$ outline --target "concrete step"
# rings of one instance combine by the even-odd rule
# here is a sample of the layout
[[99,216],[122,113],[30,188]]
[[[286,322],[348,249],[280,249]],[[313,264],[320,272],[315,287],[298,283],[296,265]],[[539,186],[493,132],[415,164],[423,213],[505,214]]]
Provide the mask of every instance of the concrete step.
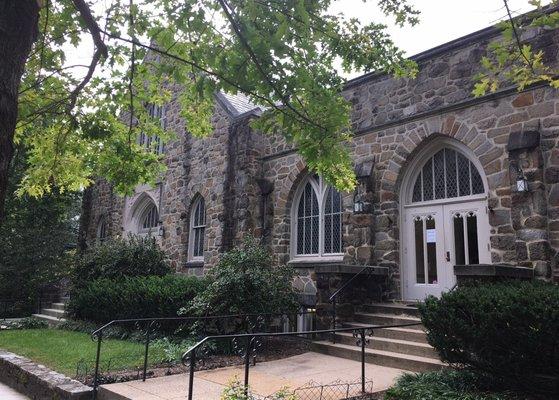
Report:
[[52,303],[51,306],[51,308],[64,311],[65,309],[66,304],[64,303]]
[[[436,359],[438,358],[438,353],[429,344],[409,341],[386,338],[377,336],[375,331],[374,337],[369,337],[369,343],[367,344],[367,348],[372,349],[392,352]],[[336,335],[336,342],[341,344],[352,345],[356,345],[356,340],[351,333],[340,333]]]
[[368,304],[361,306],[361,311],[366,313],[381,314],[391,314],[396,315],[409,316],[419,318],[420,316],[418,308],[410,304],[400,303],[375,303],[371,304]]
[[57,325],[61,323],[66,321],[67,320],[63,318],[59,318],[43,314],[32,314],[32,316],[36,318],[44,321],[50,324],[51,325]]
[[[372,349],[365,349],[365,362],[373,364],[416,372],[430,371],[439,370],[445,368],[449,367],[437,359],[412,355],[391,352],[387,351]],[[325,341],[319,341],[311,343],[311,350],[317,352],[343,358],[361,361],[361,351],[360,347],[337,343],[335,344]]]
[[357,322],[372,325],[390,325],[413,324],[418,324],[418,325],[411,326],[405,328],[416,330],[423,330],[420,319],[416,317],[400,315],[389,314],[379,313],[364,313],[360,312],[354,314],[354,318],[355,322]]
[[[423,343],[428,344],[426,334],[423,330],[419,330],[406,328],[385,328],[383,329],[375,329],[375,337],[379,337],[414,342]],[[343,327],[365,327],[369,325],[367,324],[353,322],[343,323]]]
[[51,308],[46,308],[41,310],[41,314],[51,316],[57,318],[62,318],[65,316],[65,312],[66,311],[57,309]]

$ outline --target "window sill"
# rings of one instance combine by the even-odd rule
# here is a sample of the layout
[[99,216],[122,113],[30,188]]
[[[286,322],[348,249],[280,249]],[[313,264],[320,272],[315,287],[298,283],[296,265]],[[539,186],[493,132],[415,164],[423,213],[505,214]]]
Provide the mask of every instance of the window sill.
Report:
[[290,260],[287,264],[299,268],[312,268],[319,265],[338,264],[343,262],[343,255],[338,257],[327,257],[305,258],[298,258]]
[[191,260],[187,262],[186,262],[184,266],[187,268],[200,268],[204,267],[204,261],[202,260]]

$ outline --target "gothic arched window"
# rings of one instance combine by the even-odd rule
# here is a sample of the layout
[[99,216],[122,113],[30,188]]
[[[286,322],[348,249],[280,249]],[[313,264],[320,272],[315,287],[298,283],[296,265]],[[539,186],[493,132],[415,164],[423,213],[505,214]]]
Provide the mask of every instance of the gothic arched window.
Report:
[[99,242],[102,242],[106,240],[108,236],[108,225],[106,220],[104,216],[99,219],[99,221],[97,227],[97,233],[96,237]]
[[204,243],[206,223],[206,218],[205,203],[203,198],[199,197],[193,204],[191,211],[190,225],[189,246],[189,259],[196,261],[202,261],[204,254]]
[[475,165],[465,156],[461,153],[451,148],[444,148],[439,151],[425,163],[418,176],[413,187],[412,198],[412,202],[418,202],[468,196],[485,193],[485,189],[481,176]]
[[157,208],[155,204],[151,203],[145,208],[139,220],[138,233],[142,234],[146,234],[155,232],[155,231],[159,225],[159,216]]
[[295,198],[292,216],[292,253],[295,258],[299,257],[312,256],[316,257],[333,256],[342,254],[342,198],[340,193],[328,185],[319,176],[313,176],[306,179],[302,184]]

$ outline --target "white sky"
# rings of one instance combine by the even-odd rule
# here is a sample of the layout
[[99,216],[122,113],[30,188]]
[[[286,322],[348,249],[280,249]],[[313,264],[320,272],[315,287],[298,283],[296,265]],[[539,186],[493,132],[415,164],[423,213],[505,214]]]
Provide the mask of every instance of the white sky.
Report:
[[[333,2],[332,12],[345,14],[346,17],[357,17],[363,22],[381,22],[388,26],[391,34],[397,46],[404,50],[409,57],[413,55],[494,24],[506,18],[506,11],[502,0],[410,0],[413,5],[421,12],[419,24],[413,27],[400,28],[394,25],[391,19],[387,19],[372,2],[365,3],[361,0],[340,0]],[[88,40],[77,49],[68,49],[68,64],[88,64],[91,57],[92,47]],[[514,16],[523,13],[532,9],[527,0],[507,0]],[[99,5],[104,0],[97,0]],[[351,74],[351,78],[359,74]]]
[[[437,46],[452,40],[492,25],[506,17],[506,11],[503,0],[412,0],[411,3],[421,12],[419,24],[414,27],[407,27],[401,28],[397,27],[390,21],[381,21],[384,17],[370,5],[364,4],[362,0],[340,0],[331,8],[336,12],[341,12],[350,17],[356,17],[365,22],[382,22],[389,26],[389,30],[396,44],[410,56]],[[509,6],[514,16],[534,8],[529,5],[528,0],[508,0]]]

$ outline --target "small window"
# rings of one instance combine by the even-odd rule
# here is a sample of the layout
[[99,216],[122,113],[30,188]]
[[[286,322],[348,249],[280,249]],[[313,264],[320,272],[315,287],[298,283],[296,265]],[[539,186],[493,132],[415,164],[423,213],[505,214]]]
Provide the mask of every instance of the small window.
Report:
[[202,261],[204,256],[204,243],[206,223],[205,204],[204,199],[200,197],[195,202],[191,210],[190,231],[189,247],[190,249],[190,259],[196,261]]
[[304,182],[294,204],[292,235],[294,257],[309,256],[321,257],[328,256],[337,256],[342,254],[342,194],[329,186],[319,176],[312,176]]
[[[157,154],[162,154],[164,151],[164,146],[159,136],[155,135],[149,136],[143,132],[141,132],[138,141],[139,144],[147,149],[152,151]],[[163,130],[166,129],[166,111],[165,106],[160,106],[153,104],[149,104],[147,107],[148,115],[152,118],[160,121],[161,127]]]
[[97,241],[102,242],[106,240],[108,236],[108,226],[105,218],[101,217],[98,224],[97,229]]
[[157,208],[154,204],[150,204],[144,211],[140,220],[139,233],[153,233],[159,225],[159,217]]

